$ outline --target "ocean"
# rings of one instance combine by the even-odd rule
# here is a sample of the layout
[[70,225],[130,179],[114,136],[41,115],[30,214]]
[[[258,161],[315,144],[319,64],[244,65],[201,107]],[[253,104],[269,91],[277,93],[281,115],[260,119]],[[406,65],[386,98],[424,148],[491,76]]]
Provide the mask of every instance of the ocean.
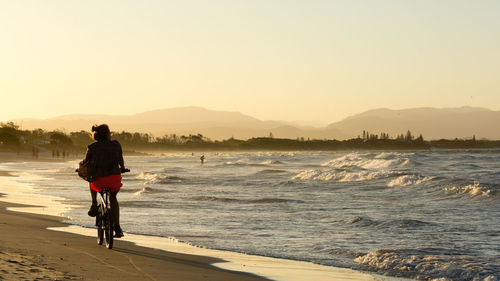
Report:
[[[428,150],[422,151],[256,152],[205,152],[205,164],[200,163],[200,153],[166,152],[162,155],[125,157],[125,164],[132,172],[124,174],[123,186],[118,196],[121,210],[121,225],[126,233],[171,237],[197,246],[250,254],[310,262],[420,280],[475,280],[494,281],[500,279],[500,150]],[[78,160],[66,162],[34,162],[0,163],[0,169],[21,176],[12,179],[20,183],[31,185],[35,193],[63,198],[59,202],[72,207],[62,214],[68,218],[68,223],[92,228],[94,221],[86,215],[90,203],[89,186],[74,173]]]

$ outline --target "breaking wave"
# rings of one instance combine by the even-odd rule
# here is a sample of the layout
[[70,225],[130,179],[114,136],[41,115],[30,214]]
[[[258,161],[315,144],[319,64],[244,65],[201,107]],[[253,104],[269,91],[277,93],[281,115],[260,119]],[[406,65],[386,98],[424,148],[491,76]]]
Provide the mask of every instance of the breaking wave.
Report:
[[147,172],[143,172],[136,177],[137,179],[144,180],[146,184],[164,184],[181,183],[185,180],[184,179],[180,177],[174,176],[170,176],[166,174],[153,173]]
[[417,185],[430,180],[434,179],[434,177],[428,177],[416,175],[404,175],[396,178],[390,181],[387,185],[388,187],[392,187],[399,186],[404,187],[413,185]]
[[393,153],[383,153],[371,158],[370,155],[365,155],[356,153],[352,153],[329,161],[322,164],[322,166],[330,167],[339,169],[343,169],[351,167],[358,167],[364,169],[376,170],[379,169],[386,169],[398,167],[404,167],[410,163],[410,159]]
[[373,270],[398,276],[402,276],[414,278],[418,280],[441,280],[446,281],[450,280],[459,281],[467,281],[471,280],[478,281],[498,281],[500,277],[500,268],[487,262],[481,262],[456,253],[437,253],[436,249],[430,249],[430,251],[405,249],[403,250],[378,250],[358,257],[353,260],[357,263],[366,266]]
[[386,178],[393,176],[400,174],[392,171],[384,171],[386,170],[378,171],[359,171],[355,172],[341,171],[336,171],[332,170],[328,171],[320,170],[312,169],[314,170],[306,170],[301,172],[293,177],[292,176],[292,180],[316,180],[327,181],[350,182],[354,182],[372,180]]
[[481,197],[488,197],[492,195],[494,193],[487,187],[479,184],[479,183],[475,183],[473,184],[464,186],[460,186],[444,187],[443,189],[446,193],[450,194],[465,195],[469,195],[469,196],[474,198]]
[[415,185],[433,179],[432,177],[426,177],[414,175],[408,175],[404,172],[412,161],[409,157],[413,155],[412,153],[394,153],[385,152],[377,154],[367,153],[363,154],[357,153],[351,153],[320,164],[323,167],[329,168],[304,170],[293,177],[292,180],[319,180],[324,181],[355,182],[381,179],[398,176],[399,177],[390,181],[387,185],[391,187],[394,186],[404,186]]

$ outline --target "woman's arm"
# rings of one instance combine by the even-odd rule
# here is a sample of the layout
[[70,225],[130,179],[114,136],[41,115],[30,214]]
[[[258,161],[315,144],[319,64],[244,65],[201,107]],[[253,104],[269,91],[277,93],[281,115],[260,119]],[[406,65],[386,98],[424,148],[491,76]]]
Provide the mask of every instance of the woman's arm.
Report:
[[87,150],[86,155],[83,161],[84,162],[88,162],[92,159],[92,155],[91,150],[88,146]]
[[121,144],[117,141],[116,141],[119,152],[118,158],[119,164],[119,166],[122,171],[125,170],[123,155],[122,150]]

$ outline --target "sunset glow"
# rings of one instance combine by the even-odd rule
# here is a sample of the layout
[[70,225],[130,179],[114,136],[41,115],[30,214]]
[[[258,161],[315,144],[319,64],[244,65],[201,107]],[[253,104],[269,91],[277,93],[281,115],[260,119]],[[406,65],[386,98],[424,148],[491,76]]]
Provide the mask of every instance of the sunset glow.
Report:
[[29,117],[46,118],[69,113],[131,114],[148,110],[181,106],[200,106],[217,110],[239,111],[262,119],[285,120],[316,120],[329,123],[368,109],[383,107],[397,109],[427,106],[437,107],[478,106],[500,110],[500,51],[500,2],[496,1],[350,1],[202,1],[23,1],[0,1],[0,23],[2,27],[0,42],[0,91],[2,106],[0,121]]

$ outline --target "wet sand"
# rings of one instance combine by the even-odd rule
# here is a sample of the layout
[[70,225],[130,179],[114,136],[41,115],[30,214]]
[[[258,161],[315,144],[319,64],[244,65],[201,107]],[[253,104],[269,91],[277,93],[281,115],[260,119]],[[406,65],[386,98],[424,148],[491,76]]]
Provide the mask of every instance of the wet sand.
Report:
[[[119,280],[123,281],[132,280],[171,280],[175,281],[190,280],[243,280],[254,281],[267,279],[246,273],[235,272],[218,268],[210,264],[223,262],[222,260],[210,257],[173,253],[166,251],[137,246],[132,243],[115,239],[113,250],[109,250],[102,246],[98,246],[95,238],[57,231],[48,230],[47,227],[67,227],[68,225],[61,222],[64,218],[53,216],[10,211],[5,208],[27,207],[25,205],[3,202],[0,197],[0,280]],[[7,152],[0,152],[0,162],[29,161],[62,161],[62,159],[52,159],[45,155],[36,160],[26,153],[19,154]],[[13,175],[8,172],[0,171],[0,177]],[[37,198],[32,198],[35,203]]]
[[68,225],[61,223],[61,218],[57,217],[8,211],[5,207],[20,207],[10,203],[0,202],[0,280],[152,280],[240,280],[257,281],[266,279],[244,273],[234,272],[220,269],[211,265],[222,260],[209,257],[172,253],[165,251],[136,246],[131,243],[116,239],[113,251],[102,246],[98,246],[94,238],[62,232],[46,230],[47,227],[60,227]]

